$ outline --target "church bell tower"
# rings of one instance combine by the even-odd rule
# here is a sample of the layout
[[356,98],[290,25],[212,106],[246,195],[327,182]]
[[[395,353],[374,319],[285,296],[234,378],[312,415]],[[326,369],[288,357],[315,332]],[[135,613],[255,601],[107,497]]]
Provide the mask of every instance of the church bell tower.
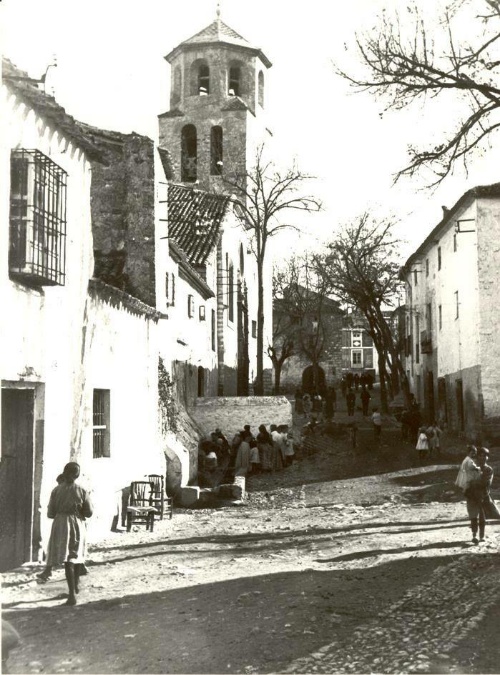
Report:
[[224,182],[224,177],[244,173],[252,166],[257,149],[271,136],[266,126],[266,89],[267,73],[272,64],[261,49],[254,47],[221,20],[218,9],[216,20],[204,29],[180,44],[165,57],[171,67],[170,110],[159,115],[159,145],[171,154],[174,182],[195,185],[208,191],[232,192]]

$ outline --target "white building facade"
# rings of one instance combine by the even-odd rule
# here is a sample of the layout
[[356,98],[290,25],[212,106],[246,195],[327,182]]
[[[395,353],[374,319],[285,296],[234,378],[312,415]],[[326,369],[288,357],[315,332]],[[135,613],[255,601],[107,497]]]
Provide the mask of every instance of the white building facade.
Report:
[[498,244],[500,233],[500,184],[469,189],[450,210],[444,210],[443,218],[406,262],[402,275],[406,284],[406,366],[411,388],[428,421],[436,420],[458,434],[473,441],[484,442],[496,438],[500,428],[500,350],[497,337],[500,311],[494,300],[494,293],[500,282],[500,251]]

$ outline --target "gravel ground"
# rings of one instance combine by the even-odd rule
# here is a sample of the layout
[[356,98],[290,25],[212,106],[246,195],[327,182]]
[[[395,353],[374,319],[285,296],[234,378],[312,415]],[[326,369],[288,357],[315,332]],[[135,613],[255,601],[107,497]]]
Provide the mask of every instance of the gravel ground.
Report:
[[[8,662],[13,673],[187,673],[370,672],[499,673],[500,655],[494,620],[500,616],[498,548],[500,529],[497,523],[488,524],[486,545],[471,546],[464,505],[453,486],[459,456],[451,446],[437,463],[416,465],[413,449],[401,444],[396,426],[385,429],[383,447],[374,450],[369,425],[361,426],[359,446],[354,452],[344,439],[317,442],[317,450],[279,474],[252,477],[248,482],[249,494],[245,505],[224,509],[176,510],[173,521],[161,521],[152,533],[114,534],[90,550],[89,570],[76,608],[62,606],[65,583],[60,569],[47,584],[37,585],[33,574],[41,568],[27,566],[3,575],[2,598],[4,613],[20,633],[23,641]],[[496,480],[494,497],[500,496]]]

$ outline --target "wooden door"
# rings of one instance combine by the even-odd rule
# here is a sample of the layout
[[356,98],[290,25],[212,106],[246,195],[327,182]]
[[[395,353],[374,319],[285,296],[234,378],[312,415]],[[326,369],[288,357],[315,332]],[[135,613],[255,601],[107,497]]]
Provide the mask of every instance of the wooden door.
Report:
[[33,441],[34,391],[26,389],[2,389],[1,427],[0,500],[0,571],[11,569],[30,560],[31,555],[33,510]]

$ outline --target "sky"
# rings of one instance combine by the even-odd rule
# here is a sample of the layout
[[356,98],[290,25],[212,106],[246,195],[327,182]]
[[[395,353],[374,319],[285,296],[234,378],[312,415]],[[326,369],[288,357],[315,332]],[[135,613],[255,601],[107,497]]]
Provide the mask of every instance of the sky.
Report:
[[[420,110],[382,115],[382,104],[367,93],[355,94],[334,72],[333,63],[342,66],[352,62],[354,34],[374,28],[377,15],[405,5],[399,0],[351,0],[342,3],[329,0],[221,0],[221,19],[266,54],[273,64],[266,81],[266,106],[274,136],[277,165],[287,165],[293,155],[301,169],[317,178],[309,187],[323,202],[323,212],[304,217],[300,224],[304,233],[297,241],[299,249],[314,249],[333,235],[337,227],[367,210],[375,215],[396,217],[400,223],[398,233],[404,241],[401,254],[406,258],[441,219],[443,205],[451,207],[467,189],[499,180],[495,148],[476,159],[468,176],[458,172],[433,193],[423,189],[419,180],[405,179],[393,187],[393,174],[405,165],[407,143],[428,140],[453,117],[453,109],[438,111],[439,118]],[[217,0],[76,0],[1,0],[0,5],[1,48],[4,55],[35,78],[41,75],[57,55],[57,68],[50,69],[46,85],[71,115],[85,122],[108,129],[157,136],[157,115],[168,110],[170,69],[163,57],[181,42],[201,30],[215,19]]]

